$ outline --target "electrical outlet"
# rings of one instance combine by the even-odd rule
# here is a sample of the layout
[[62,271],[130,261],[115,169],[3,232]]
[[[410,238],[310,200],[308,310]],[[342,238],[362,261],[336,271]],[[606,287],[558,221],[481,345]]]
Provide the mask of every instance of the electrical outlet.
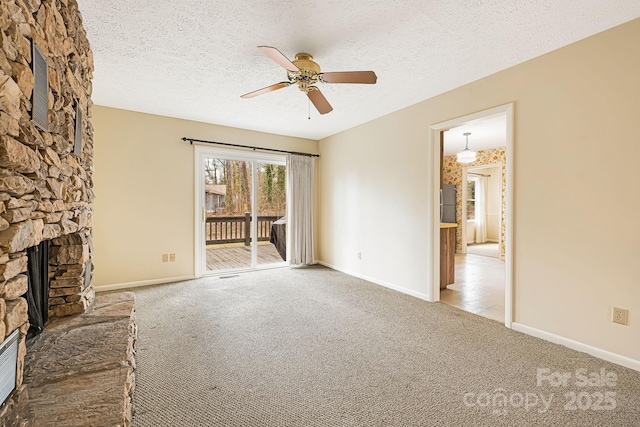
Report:
[[171,253],[169,256],[169,261],[171,262],[175,262],[175,253]]
[[612,322],[624,325],[628,325],[628,311],[629,310],[616,307],[613,307],[612,314]]
[[357,259],[360,260],[362,259],[362,255],[361,252],[358,252],[357,255]]
[[164,262],[168,262],[168,254],[162,254],[162,260],[163,264]]

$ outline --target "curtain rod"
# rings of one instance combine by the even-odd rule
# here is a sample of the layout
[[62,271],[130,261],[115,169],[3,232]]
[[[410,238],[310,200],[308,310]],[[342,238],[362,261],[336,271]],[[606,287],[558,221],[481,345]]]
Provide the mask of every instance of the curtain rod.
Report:
[[245,148],[248,149],[265,151],[282,153],[299,155],[311,157],[320,157],[320,155],[318,154],[299,152],[283,150],[267,148],[251,146],[221,142],[202,140],[184,137],[181,139],[184,141],[189,141],[192,146],[194,142],[219,145],[233,147]]
[[487,174],[483,174],[471,172],[468,172],[468,175],[473,175],[485,177],[491,177],[491,175]]

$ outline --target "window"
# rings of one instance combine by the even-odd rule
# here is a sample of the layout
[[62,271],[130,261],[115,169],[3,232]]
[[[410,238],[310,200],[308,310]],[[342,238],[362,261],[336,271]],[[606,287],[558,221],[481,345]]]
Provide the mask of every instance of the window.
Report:
[[469,178],[467,181],[467,220],[475,220],[475,211],[476,201],[475,199],[477,178]]

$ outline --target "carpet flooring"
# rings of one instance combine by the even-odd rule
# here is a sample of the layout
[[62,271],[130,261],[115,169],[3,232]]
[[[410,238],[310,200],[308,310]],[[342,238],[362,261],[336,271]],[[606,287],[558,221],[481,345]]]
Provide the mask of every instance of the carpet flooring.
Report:
[[497,323],[440,303],[429,303],[323,267],[308,267],[251,272],[227,279],[208,278],[135,290],[138,328],[136,386],[133,398],[133,426],[580,426],[640,426],[640,373],[506,328]]

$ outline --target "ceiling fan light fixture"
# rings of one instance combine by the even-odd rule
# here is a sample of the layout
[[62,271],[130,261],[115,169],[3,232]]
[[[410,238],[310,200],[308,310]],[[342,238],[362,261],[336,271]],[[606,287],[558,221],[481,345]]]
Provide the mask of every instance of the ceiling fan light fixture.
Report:
[[331,83],[374,84],[378,81],[374,71],[322,72],[320,66],[313,59],[313,55],[303,52],[297,54],[292,62],[276,48],[268,46],[257,46],[262,52],[277,64],[286,69],[288,81],[277,83],[258,90],[241,95],[241,98],[250,98],[271,92],[292,85],[297,85],[299,89],[307,95],[321,115],[334,110],[315,84],[319,82]]
[[458,153],[457,154],[457,162],[460,163],[470,163],[474,162],[477,158],[477,153],[473,151],[468,148],[468,137],[471,133],[467,132],[463,134],[466,138],[466,145],[464,150]]

